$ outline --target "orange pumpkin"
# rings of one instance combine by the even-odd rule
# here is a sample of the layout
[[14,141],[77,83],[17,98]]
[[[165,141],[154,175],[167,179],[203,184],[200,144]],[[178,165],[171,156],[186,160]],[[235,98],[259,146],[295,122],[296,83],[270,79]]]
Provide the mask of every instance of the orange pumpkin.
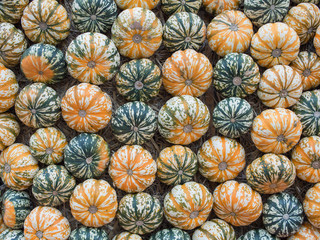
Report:
[[15,76],[14,72],[9,69],[7,69],[1,62],[0,64],[0,113],[4,112],[11,108],[14,104],[19,88],[19,86]]
[[290,236],[287,240],[319,240],[320,238],[320,230],[311,225],[310,223],[306,222],[305,222],[294,235]]
[[319,57],[320,55],[320,26],[319,26],[316,32],[313,43],[314,43],[314,46]]
[[320,183],[317,183],[317,184],[310,188],[307,192],[304,199],[303,204],[304,211],[310,223],[317,228],[320,228]]
[[0,234],[5,230],[8,228],[4,223],[3,220],[1,213],[0,216]]
[[203,0],[203,6],[204,6],[206,11],[211,14],[219,14],[227,10],[233,10],[238,9],[240,2],[239,0],[218,0],[220,1],[214,0]]
[[156,7],[160,1],[161,0],[115,0],[115,2],[120,9],[129,9],[137,7],[139,7],[147,9],[152,9]]

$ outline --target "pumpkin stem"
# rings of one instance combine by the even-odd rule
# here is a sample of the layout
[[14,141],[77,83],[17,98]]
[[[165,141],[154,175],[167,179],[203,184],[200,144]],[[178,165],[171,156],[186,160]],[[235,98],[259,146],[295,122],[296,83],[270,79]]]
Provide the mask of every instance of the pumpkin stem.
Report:
[[190,86],[192,84],[192,80],[191,79],[187,79],[185,82],[186,86]]
[[283,134],[282,134],[278,136],[277,139],[278,142],[281,142],[285,140],[285,138]]
[[283,217],[284,220],[287,220],[291,217],[287,214],[284,214]]
[[232,212],[229,214],[234,217],[236,216],[236,213]]
[[53,153],[53,148],[46,148],[46,152],[45,150],[46,154],[48,154],[49,155]]
[[191,36],[190,38],[189,36],[185,38],[185,42],[188,42],[186,43],[191,42],[192,38],[191,40]]
[[320,161],[315,161],[313,162],[312,162],[311,166],[315,169],[319,169],[320,167]]
[[284,90],[281,90],[279,94],[280,98],[286,98],[288,95],[288,91],[286,89],[282,89]]
[[31,113],[34,114],[36,114],[36,109],[31,109]]
[[4,170],[6,173],[10,173],[11,171],[11,166],[7,163],[6,162],[4,166]]
[[233,84],[237,86],[241,85],[242,81],[242,79],[241,78],[237,76],[238,77],[234,77],[233,80]]
[[94,21],[98,18],[97,17],[96,15],[91,15],[91,17],[90,17],[92,21]]
[[272,189],[273,189],[277,187],[277,184],[275,183],[273,183],[268,186]]
[[320,116],[320,112],[319,111],[315,111],[314,113],[314,117],[317,118],[319,118]]
[[140,221],[136,221],[136,225],[139,226],[145,225],[144,224],[144,222],[139,220]]
[[132,129],[134,132],[138,132],[139,130],[140,129],[136,126],[135,125]]
[[136,81],[135,84],[135,88],[138,90],[142,89],[144,85],[141,81]]
[[57,196],[58,194],[58,192],[57,191],[53,191],[52,194],[53,196]]
[[270,7],[271,10],[275,10],[275,5],[272,4]]
[[198,217],[199,213],[198,211],[195,211],[191,213],[190,216],[191,219],[194,219]]
[[133,41],[134,42],[138,44],[139,42],[140,44],[142,40],[142,36],[139,34],[135,34],[132,39]]
[[88,210],[91,214],[95,214],[98,210],[99,209],[95,206],[90,206]]
[[189,124],[190,125],[187,125],[183,127],[183,131],[186,133],[188,133],[192,132],[193,128],[193,126]]
[[130,169],[128,169],[127,172],[128,175],[131,176],[133,175],[133,171]]
[[36,236],[40,239],[43,238],[43,232],[39,230],[39,231],[36,232]]
[[93,158],[92,157],[88,157],[87,159],[86,157],[86,163],[89,164],[93,161]]
[[231,24],[230,25],[230,30],[233,31],[238,31],[238,25],[233,23]]
[[186,3],[186,1],[185,0],[181,0],[181,5],[185,5]]
[[275,49],[273,50],[272,51],[272,56],[275,58],[277,58],[281,56],[282,52],[282,50],[280,49]]
[[183,174],[183,170],[179,170],[178,173],[178,175],[182,175]]
[[44,31],[45,29],[46,31],[48,27],[47,24],[48,23],[42,22],[39,23],[39,28]]
[[311,73],[310,69],[305,69],[302,74],[304,77],[308,77],[312,74]]
[[233,118],[231,118],[230,121],[231,123],[235,123],[237,121]]
[[96,65],[97,64],[93,61],[89,61],[87,64],[88,67],[90,68],[94,68]]
[[45,73],[43,71],[39,71],[38,73],[39,75],[43,75]]
[[307,30],[307,34],[312,34],[314,31],[315,30],[311,27]]
[[228,166],[226,162],[220,162],[218,165],[219,170],[223,171],[227,169],[227,165]]
[[80,117],[85,117],[86,115],[86,111],[84,110],[80,110],[78,113]]

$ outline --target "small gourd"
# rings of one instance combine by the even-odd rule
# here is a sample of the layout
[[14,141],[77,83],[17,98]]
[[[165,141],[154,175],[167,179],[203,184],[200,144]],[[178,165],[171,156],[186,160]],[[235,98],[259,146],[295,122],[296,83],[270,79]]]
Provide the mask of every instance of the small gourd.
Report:
[[29,3],[29,0],[2,0],[0,3],[0,22],[5,22],[13,24],[15,24],[19,22],[25,8]]
[[179,12],[189,12],[197,14],[202,4],[202,0],[183,0],[185,1],[177,0],[161,0],[161,8],[164,13],[169,16]]
[[306,240],[304,239],[312,240],[316,240],[320,239],[320,230],[311,225],[310,223],[306,222],[305,223],[304,222],[300,228],[299,228],[297,232],[288,238],[287,240]]
[[306,194],[303,202],[303,206],[304,212],[306,215],[309,221],[314,227],[319,228],[320,228],[320,214],[319,216],[320,210],[320,183],[318,183],[313,186],[314,187],[309,188],[309,189]]
[[186,232],[181,230],[182,229],[175,228],[171,228],[173,229],[164,229],[160,231],[159,231],[153,235],[151,237],[149,240],[172,240],[170,239],[179,240],[191,240],[190,236]]
[[0,233],[0,239],[11,240],[25,240],[24,234],[22,230],[16,230],[6,229],[4,232]]
[[115,236],[114,237],[112,240],[142,240],[142,239],[139,235],[128,232],[123,232],[119,234],[118,234]]
[[237,240],[262,240],[260,239],[267,240],[280,240],[280,239],[271,235],[270,233],[263,229],[253,229],[255,230],[251,230],[246,233],[238,238]]
[[241,1],[239,0],[218,0],[220,1],[212,0],[203,0],[203,5],[206,11],[211,14],[216,15],[228,10],[234,10],[238,9],[239,6]]
[[211,220],[206,222],[199,228],[193,233],[192,240],[213,240],[211,239],[218,240],[236,240],[236,236],[233,227],[226,222],[220,219],[213,219]]
[[1,233],[5,231],[7,229],[9,228],[4,224],[2,215],[1,214],[0,212],[0,235],[1,237]]
[[319,57],[320,55],[320,26],[319,26],[316,31],[316,33],[313,41],[316,52],[318,55]]
[[81,226],[83,227],[78,228],[73,230],[70,235],[69,240],[109,240],[107,232],[104,229],[100,228],[92,228]]
[[117,5],[120,9],[131,9],[137,7],[143,8],[146,9],[150,9],[150,10],[156,7],[160,1],[161,0],[115,0],[115,1]]
[[4,113],[0,114],[0,151],[2,151],[7,147],[11,145],[15,142],[17,136],[19,135],[20,131],[20,127],[16,117],[12,114],[8,113]]
[[2,64],[0,59],[0,113],[2,113],[8,110],[12,107],[13,107],[16,97],[18,93],[19,87],[16,77],[13,71],[7,68]]

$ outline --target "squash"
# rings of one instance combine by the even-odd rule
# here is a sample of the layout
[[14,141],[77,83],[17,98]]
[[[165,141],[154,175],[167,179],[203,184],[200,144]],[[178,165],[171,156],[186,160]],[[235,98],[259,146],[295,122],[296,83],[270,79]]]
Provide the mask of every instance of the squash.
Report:
[[45,206],[53,206],[51,207],[57,206],[68,201],[76,185],[76,182],[73,176],[68,172],[64,166],[60,165],[51,165],[47,167],[40,170],[35,176],[33,180],[32,191],[34,197],[36,198],[40,205]]
[[72,19],[75,26],[79,31],[84,33],[87,32],[106,32],[111,29],[111,27],[116,18],[117,14],[117,6],[113,0],[103,0],[105,1],[97,0],[74,0],[72,6]]
[[168,51],[173,52],[180,50],[191,49],[198,51],[202,46],[205,40],[206,34],[206,27],[204,21],[197,15],[193,13],[187,12],[180,12],[171,16],[166,22],[163,31],[163,43],[165,47],[166,47]]
[[123,64],[115,78],[117,91],[124,97],[129,101],[141,101],[146,102],[152,98],[158,95],[162,82],[161,75],[161,71],[159,67],[149,59],[144,58],[142,59],[132,60]]
[[218,102],[213,111],[213,116],[212,118],[213,122],[213,126],[217,129],[219,133],[225,136],[233,138],[237,138],[247,133],[250,129],[252,125],[253,119],[254,119],[253,110],[250,104],[246,100],[236,97],[231,97]]
[[261,240],[259,239],[268,240],[281,240],[278,238],[273,236],[265,230],[263,229],[253,229],[255,230],[251,230],[246,233],[238,238],[237,240]]
[[213,201],[212,195],[209,191],[204,185],[194,182],[188,182],[182,185],[178,185],[171,189],[171,191],[167,193],[164,199],[164,213],[167,220],[175,227],[185,230],[191,230],[201,225],[205,222],[209,215],[212,209]]
[[314,45],[316,52],[318,55],[319,57],[320,55],[320,26],[319,26],[316,32],[313,43],[314,43]]
[[262,156],[256,159],[251,163],[248,166],[246,170],[246,175],[247,183],[255,190],[262,194],[272,194],[282,192],[286,189],[293,185],[295,180],[296,174],[296,170],[294,165],[286,156],[269,153]]
[[58,209],[51,207],[38,206],[33,209],[26,219],[24,223],[24,235],[26,239],[41,239],[45,240],[49,239],[62,240],[67,240],[69,236],[71,231],[69,221],[62,214]]
[[0,2],[0,22],[5,22],[13,24],[15,24],[19,22],[25,8],[29,3],[29,0],[4,0]]
[[304,218],[302,205],[299,201],[294,195],[286,193],[279,193],[273,195],[269,197],[263,207],[263,222],[265,227],[268,232],[278,237],[288,237],[298,231],[302,224]]
[[117,5],[120,9],[130,9],[138,7],[146,9],[150,9],[150,10],[156,7],[160,1],[161,0],[115,0],[115,1]]
[[250,186],[244,183],[239,183],[233,180],[231,180],[217,186],[213,193],[213,209],[216,215],[223,220],[235,226],[246,226],[252,223],[258,219],[262,212],[262,200],[260,195],[257,191],[252,190]]
[[114,185],[118,188],[126,192],[131,193],[141,192],[150,186],[151,186],[154,181],[157,170],[157,166],[150,153],[142,147],[138,145],[125,145],[118,149],[112,156],[110,162],[109,170],[109,174],[112,180]]
[[160,181],[168,185],[178,185],[187,182],[191,181],[197,172],[198,170],[198,162],[196,154],[189,148],[179,145],[173,145],[173,146],[165,148],[161,151],[157,160],[157,176]]
[[72,87],[68,89],[61,101],[62,115],[63,118],[66,122],[69,127],[79,132],[88,132],[93,133],[98,131],[106,127],[109,122],[111,118],[112,112],[112,103],[110,98],[108,94],[104,92],[97,86],[86,83],[83,83]]
[[210,24],[208,25],[207,34],[208,43],[211,49],[215,52],[220,56],[224,56],[228,54],[233,52],[242,53],[246,51],[249,47],[253,33],[253,27],[251,22],[242,11],[229,10],[219,14],[218,16],[214,17]]
[[302,225],[297,232],[288,238],[287,240],[306,240],[304,239],[312,240],[316,240],[320,239],[320,233],[319,229],[316,228],[311,225],[310,223],[306,222],[302,224]]
[[40,128],[30,137],[29,144],[32,155],[39,161],[47,165],[60,163],[63,159],[63,155],[65,148],[67,144],[67,139],[63,132],[53,127],[47,128]]
[[0,64],[0,113],[2,113],[8,110],[12,107],[13,107],[17,94],[18,94],[19,86],[15,76],[14,72],[7,68],[1,63]]
[[20,143],[15,143],[7,148],[1,153],[0,158],[0,175],[2,180],[5,184],[8,187],[15,190],[24,190],[31,186],[34,177],[39,169],[38,162],[32,156],[30,150],[27,146]]
[[111,29],[112,39],[117,47],[121,55],[125,57],[134,58],[147,58],[153,55],[157,51],[160,46],[162,42],[162,35],[163,31],[161,22],[160,21],[153,12],[147,9],[136,7],[137,8],[128,9],[121,12],[118,16],[113,25]]
[[262,103],[268,107],[275,108],[288,108],[295,104],[299,99],[302,93],[303,89],[302,81],[300,76],[298,72],[288,66],[276,65],[271,68],[266,70],[263,74],[261,80],[259,84],[259,88],[257,94]]
[[146,193],[138,193],[136,194],[128,194],[123,197],[120,202],[117,214],[117,218],[121,227],[127,231],[131,233],[140,234],[146,234],[151,232],[158,228],[161,224],[163,219],[163,210],[160,201],[156,198]]
[[118,234],[115,236],[114,237],[112,240],[142,240],[142,239],[139,235],[130,233],[128,232],[123,232],[119,234]]
[[81,133],[81,134],[73,138],[68,144],[65,149],[64,154],[64,162],[65,166],[71,174],[77,178],[81,178],[86,179],[99,177],[104,171],[106,169],[110,159],[110,150],[108,145],[106,141],[100,136],[96,134],[85,133]]
[[56,45],[66,38],[67,38],[70,32],[70,20],[67,13],[66,9],[60,4],[55,0],[33,0],[25,9],[22,16],[21,21],[21,25],[26,35],[32,42],[39,43],[45,43],[53,45]]
[[83,227],[83,226],[79,228],[73,230],[70,235],[69,240],[109,240],[107,232],[104,229],[100,228],[93,228]]
[[245,165],[245,151],[242,145],[235,140],[224,137],[215,136],[204,142],[199,150],[197,155],[199,163],[199,169],[200,173],[210,181],[215,182],[224,182],[228,180],[233,179],[244,169]]
[[162,70],[163,77],[162,78],[164,87],[166,91],[174,96],[179,95],[190,95],[196,97],[203,95],[209,88],[212,82],[213,70],[212,66],[208,58],[203,54],[197,52],[192,49],[187,49],[183,51],[180,50],[172,54],[172,56],[167,59],[163,65]]
[[228,10],[233,10],[238,9],[239,6],[242,1],[238,0],[223,0],[219,1],[213,0],[203,0],[203,5],[206,11],[211,14],[216,15]]
[[197,98],[187,95],[177,96],[170,99],[161,108],[158,114],[158,128],[161,135],[169,142],[174,144],[178,144],[187,145],[201,138],[207,131],[209,126],[210,118],[209,109],[202,101]]
[[233,227],[224,221],[220,219],[213,219],[211,220],[206,222],[199,228],[193,233],[192,239],[195,240],[213,240],[211,239],[220,240],[226,240],[224,239],[232,240],[236,240],[236,236]]
[[260,74],[258,65],[254,61],[250,56],[242,53],[230,53],[218,61],[215,66],[213,70],[213,83],[216,90],[220,92],[224,97],[239,97],[243,98],[253,93],[257,90],[260,79]]
[[0,239],[11,240],[25,240],[24,234],[22,230],[16,230],[6,229],[5,231],[0,234]]
[[59,49],[54,46],[47,44],[43,44],[41,43],[33,45],[26,50],[22,55],[20,64],[21,70],[26,78],[31,81],[36,82],[40,82],[48,84],[52,84],[63,81],[65,77],[67,70],[67,66],[65,60],[64,53]]
[[306,215],[309,221],[314,227],[319,228],[320,226],[320,219],[319,215],[320,211],[320,183],[317,183],[307,191],[303,202],[303,206],[304,212]]
[[15,142],[17,136],[19,135],[20,131],[20,127],[16,117],[12,114],[8,113],[2,113],[4,114],[0,114],[0,151],[2,151],[7,147],[11,145]]
[[119,107],[112,118],[111,122],[111,126],[113,134],[118,141],[125,144],[137,144],[141,145],[148,141],[150,141],[154,135],[157,128],[157,118],[156,113],[153,109],[143,102],[136,101],[127,103]]
[[176,228],[171,228],[173,229],[164,229],[151,236],[152,237],[148,240],[170,240],[172,239],[177,240],[191,240],[190,236],[186,232]]
[[291,150],[298,142],[300,138],[302,131],[302,125],[299,119],[295,113],[290,110],[281,108],[271,109],[265,110],[259,115],[254,119],[252,128],[251,135],[252,140],[257,148],[261,151],[265,153],[269,153],[282,154],[287,152]]
[[102,34],[98,33],[85,33],[76,37],[70,44],[66,52],[66,60],[69,74],[74,78],[81,82],[95,84],[100,85],[112,79],[117,72],[120,65],[120,56],[114,43],[106,36]]
[[8,230],[8,227],[4,224],[2,215],[1,214],[0,212],[0,237],[2,232],[3,233],[7,228]]
[[319,5],[319,0],[292,0],[292,2],[296,4],[303,3],[303,2],[306,3],[312,3],[317,5],[318,3]]
[[287,24],[279,22],[274,23],[270,23],[266,24],[259,28],[258,32],[253,35],[251,43],[250,51],[251,55],[256,61],[259,65],[263,67],[268,68],[272,67],[276,65],[289,65],[298,55],[300,47],[300,39],[295,30],[288,26]]
[[161,0],[161,8],[164,13],[169,16],[181,12],[189,12],[197,14],[202,4],[202,0],[187,0],[183,1],[179,0]]
[[6,67],[12,67],[16,66],[19,62],[21,56],[26,49],[27,47],[27,42],[23,33],[20,29],[14,28],[16,27],[12,24],[8,23],[0,23],[0,63],[4,65]]

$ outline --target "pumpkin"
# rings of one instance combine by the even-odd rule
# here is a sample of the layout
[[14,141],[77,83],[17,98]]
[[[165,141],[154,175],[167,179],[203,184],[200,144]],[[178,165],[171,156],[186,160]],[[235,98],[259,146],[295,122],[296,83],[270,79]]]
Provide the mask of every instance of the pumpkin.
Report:
[[137,144],[141,145],[146,142],[150,140],[154,135],[157,128],[157,119],[155,111],[145,103],[137,101],[127,103],[119,107],[116,111],[111,121],[111,125],[112,131],[117,140],[125,144]]
[[169,16],[181,12],[189,12],[197,14],[202,4],[202,0],[187,0],[183,1],[177,0],[161,0],[161,8],[164,13]]
[[14,72],[7,68],[1,63],[0,64],[0,113],[4,112],[8,110],[12,107],[13,107],[19,88],[19,86],[15,76]]
[[197,15],[193,13],[187,12],[180,12],[171,16],[166,22],[163,31],[163,42],[168,51],[173,52],[180,50],[191,49],[198,51],[204,43],[206,35],[206,27],[204,21]]
[[258,219],[262,212],[262,200],[260,195],[257,191],[252,190],[250,186],[244,183],[239,183],[236,181],[232,180],[221,184],[216,187],[213,194],[213,209],[216,215],[223,220],[235,226],[246,226],[250,224]]
[[5,184],[8,187],[15,190],[24,190],[31,186],[33,179],[35,175],[39,170],[38,163],[32,156],[30,150],[27,146],[20,143],[15,143],[3,151],[0,156],[0,175],[2,180]]
[[207,33],[207,37],[210,48],[220,56],[224,56],[228,54],[233,52],[242,53],[246,51],[249,47],[253,33],[253,27],[251,22],[242,11],[229,10],[219,14],[218,16],[214,17],[210,24],[208,26]]
[[60,4],[54,0],[34,0],[26,7],[23,13],[21,20],[21,25],[26,35],[32,42],[39,43],[45,43],[55,45],[59,43],[66,38],[67,38],[70,32],[70,20],[67,13],[66,9]]
[[218,240],[226,240],[224,239],[232,240],[236,240],[235,232],[232,226],[220,219],[213,219],[211,220],[206,222],[199,228],[193,233],[192,239],[195,240],[209,240],[213,239]]
[[5,22],[15,24],[19,22],[21,17],[23,13],[24,8],[28,5],[29,1],[30,0],[4,0],[0,2],[0,22]]
[[245,151],[241,144],[236,141],[236,140],[218,136],[215,136],[203,143],[197,154],[199,163],[199,170],[202,175],[207,178],[211,181],[216,182],[224,182],[228,180],[233,179],[244,169],[245,165]]
[[272,194],[282,192],[293,184],[295,180],[296,174],[296,170],[294,165],[286,156],[282,155],[278,155],[269,153],[262,156],[256,159],[251,163],[248,166],[246,170],[246,175],[247,183],[255,190],[262,194]]
[[259,28],[258,32],[253,35],[251,43],[250,51],[251,55],[257,62],[260,66],[268,68],[272,67],[276,65],[289,65],[298,56],[300,45],[300,39],[295,30],[288,26],[287,24],[279,22],[274,23],[270,23],[266,24]]
[[60,165],[51,165],[42,169],[36,174],[33,180],[32,191],[33,195],[38,201],[40,205],[47,206],[57,206],[68,201],[76,185],[76,182],[73,176],[66,170],[64,166]]
[[105,32],[110,29],[117,16],[117,6],[113,0],[74,0],[72,6],[72,18],[73,22],[78,30],[83,33],[88,32]]
[[225,136],[233,138],[237,138],[247,133],[251,128],[254,116],[253,115],[253,110],[250,104],[246,100],[236,97],[230,97],[219,102],[215,107],[213,111],[213,116],[212,118],[213,122],[213,126],[217,129],[219,133]]
[[163,77],[162,78],[164,87],[166,91],[175,96],[178,95],[190,95],[196,97],[203,95],[209,88],[212,82],[213,70],[212,66],[209,60],[206,56],[191,49],[187,49],[183,51],[180,50],[176,52],[170,57],[167,59],[163,65],[162,70]]
[[65,77],[67,70],[67,68],[64,55],[62,51],[54,46],[47,44],[43,44],[42,43],[33,45],[24,52],[21,58],[20,66],[23,73],[26,78],[31,81],[36,82],[40,82],[48,84],[56,83],[62,81]]
[[170,239],[179,240],[191,240],[190,236],[184,231],[181,230],[176,228],[171,228],[173,229],[164,229],[151,236],[152,237],[148,240],[172,240]]
[[297,4],[305,2],[306,3],[308,3],[319,4],[319,0],[292,0],[292,2]]
[[238,9],[239,6],[241,1],[239,0],[223,0],[219,1],[213,0],[203,0],[203,5],[205,9],[208,13],[216,15],[228,10],[233,10]]
[[281,240],[278,238],[273,236],[265,230],[263,229],[255,229],[250,231],[249,231],[245,234],[238,238],[237,240],[261,240],[259,239],[268,240]]
[[130,9],[138,7],[146,9],[152,9],[156,7],[160,1],[161,0],[115,0],[115,1],[117,5],[120,9]]
[[253,93],[257,90],[260,79],[260,74],[258,65],[254,61],[250,56],[242,53],[230,53],[218,61],[215,66],[213,70],[213,83],[216,90],[220,92],[224,97],[239,97],[243,98]]
[[69,236],[71,231],[69,221],[62,214],[58,209],[51,207],[38,206],[33,209],[26,219],[24,223],[24,235],[26,239],[40,239],[47,240],[51,239],[60,240],[67,240]]
[[24,234],[22,230],[16,230],[6,229],[5,231],[0,234],[0,239],[11,240],[25,240]]
[[273,195],[269,197],[263,207],[263,222],[266,229],[269,233],[273,234],[278,237],[287,237],[293,234],[298,231],[303,222],[304,215],[303,214],[303,209],[302,205],[299,201],[294,195],[286,193],[279,193]]
[[311,240],[316,240],[320,239],[320,233],[319,229],[318,229],[314,227],[310,224],[307,222],[305,222],[299,229],[296,233],[288,238],[288,240],[302,240],[306,239]]
[[63,118],[66,122],[69,127],[79,132],[88,132],[93,133],[98,131],[106,127],[109,122],[111,118],[112,112],[112,103],[110,98],[108,94],[104,92],[97,86],[86,83],[83,83],[72,87],[68,89],[61,101],[62,115]]
[[161,22],[152,11],[138,7],[134,8],[128,9],[121,12],[118,16],[113,25],[111,29],[112,39],[117,47],[121,55],[125,57],[134,58],[146,58],[152,56],[156,50],[157,51],[160,46],[162,42],[162,35],[163,31]]
[[177,96],[170,99],[161,108],[158,114],[158,128],[161,135],[169,142],[174,144],[178,144],[187,145],[201,138],[207,131],[209,126],[210,118],[209,109],[202,101],[197,98],[187,95]]
[[314,227],[319,228],[320,226],[320,219],[319,215],[320,211],[320,183],[317,183],[307,191],[307,192],[304,199],[303,204],[304,211],[309,221]]
[[81,227],[72,231],[70,235],[69,240],[109,240],[107,232],[104,229],[100,228],[95,228]]
[[8,227],[4,224],[3,219],[1,213],[0,214],[0,237],[2,232],[3,233]]
[[141,101],[145,102],[158,95],[162,83],[161,76],[161,72],[160,68],[149,59],[141,59],[133,60],[123,64],[120,69],[118,74],[116,76],[116,87],[118,92],[129,101]]
[[167,193],[164,199],[164,211],[166,219],[175,227],[185,230],[191,230],[203,224],[207,219],[212,209],[213,201],[212,195],[209,191],[204,185],[194,182],[188,182],[182,185],[178,185],[171,189],[171,191]]
[[65,149],[64,154],[64,162],[65,166],[72,175],[78,178],[82,178],[86,179],[91,178],[96,178],[100,176],[104,171],[109,163],[110,155],[110,150],[108,145],[106,141],[100,136],[96,134],[85,133],[81,133],[81,134],[73,138],[68,144]]
[[159,199],[155,198],[149,194],[145,193],[138,193],[136,194],[129,194],[124,196],[121,200],[119,204],[119,208],[117,214],[117,216],[120,226],[127,231],[137,234],[146,234],[151,232],[158,228],[162,222],[163,218],[163,212]]
[[142,239],[139,235],[130,233],[128,232],[123,232],[121,233],[116,235],[112,240],[142,240]]
[[27,42],[24,35],[21,30],[16,28],[13,24],[7,23],[0,23],[0,63],[7,67],[12,67],[16,66],[19,62],[21,56],[26,49],[27,47]]
[[120,64],[120,56],[114,43],[106,36],[102,34],[98,33],[85,33],[76,37],[70,44],[66,52],[66,60],[69,74],[74,78],[80,81],[80,82],[89,83],[100,85],[113,78],[117,71]]
[[302,131],[302,125],[299,119],[295,113],[290,110],[281,108],[271,109],[265,110],[259,115],[254,119],[252,128],[251,135],[252,140],[257,148],[261,151],[265,153],[269,153],[282,154],[287,152],[293,148],[298,142],[300,138]]
[[[320,55],[320,26],[319,26],[316,32],[313,43],[314,43],[314,46],[316,51],[319,57]],[[0,60],[1,62],[1,58]]]
[[150,186],[151,186],[154,181],[157,170],[157,166],[150,153],[142,147],[138,145],[125,145],[118,149],[112,156],[110,162],[109,170],[109,174],[115,186],[120,189],[129,193],[134,193],[143,191]]
[[0,151],[2,151],[7,147],[11,145],[15,142],[17,136],[19,135],[20,131],[20,127],[16,117],[12,114],[8,113],[2,113],[4,114],[0,114]]

